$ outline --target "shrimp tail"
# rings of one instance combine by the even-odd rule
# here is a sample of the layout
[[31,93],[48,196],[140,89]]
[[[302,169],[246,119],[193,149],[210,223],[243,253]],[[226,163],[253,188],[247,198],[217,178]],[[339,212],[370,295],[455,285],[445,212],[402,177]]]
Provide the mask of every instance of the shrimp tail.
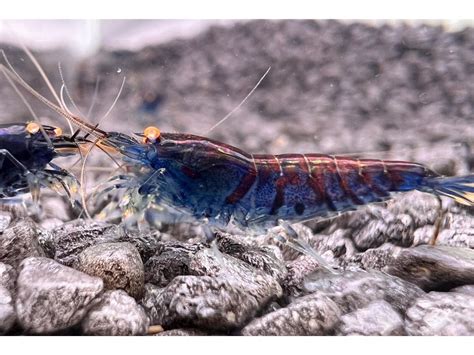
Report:
[[469,206],[474,206],[474,174],[460,177],[427,177],[423,182],[423,191],[429,192],[441,196],[445,196],[450,198],[461,204]]

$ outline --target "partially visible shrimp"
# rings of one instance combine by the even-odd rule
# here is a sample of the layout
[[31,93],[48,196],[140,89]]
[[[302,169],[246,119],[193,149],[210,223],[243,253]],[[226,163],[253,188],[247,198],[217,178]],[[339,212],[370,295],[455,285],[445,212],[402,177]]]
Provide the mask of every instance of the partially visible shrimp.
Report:
[[73,202],[73,196],[78,190],[76,178],[65,170],[60,168],[51,161],[55,158],[79,153],[79,144],[86,142],[81,138],[63,135],[61,129],[57,127],[42,125],[35,122],[25,123],[0,124],[0,198],[7,198],[30,192],[37,201],[40,187],[48,187],[57,190],[64,190]]

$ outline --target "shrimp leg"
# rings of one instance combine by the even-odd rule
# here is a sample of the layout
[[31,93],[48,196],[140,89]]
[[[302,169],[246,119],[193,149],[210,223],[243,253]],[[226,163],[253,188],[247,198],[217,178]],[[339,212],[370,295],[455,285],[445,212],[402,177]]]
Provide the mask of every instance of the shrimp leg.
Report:
[[338,274],[338,272],[325,261],[307,242],[299,238],[297,233],[289,223],[283,220],[278,220],[279,226],[283,228],[285,236],[278,234],[276,237],[277,240],[306,255],[310,256],[316,260],[322,269],[332,274]]
[[0,149],[0,155],[2,159],[0,166],[3,166],[3,162],[5,158],[6,158],[15,165],[19,169],[24,171],[33,199],[33,201],[38,201],[39,197],[39,184],[38,179],[35,174],[28,170],[26,166],[16,159],[8,150],[4,149]]

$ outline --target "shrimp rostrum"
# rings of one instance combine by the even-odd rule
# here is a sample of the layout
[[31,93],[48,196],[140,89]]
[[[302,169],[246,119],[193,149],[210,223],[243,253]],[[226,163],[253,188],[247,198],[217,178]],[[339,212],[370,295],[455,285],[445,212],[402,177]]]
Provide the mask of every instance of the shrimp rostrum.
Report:
[[73,154],[79,152],[78,139],[62,134],[61,128],[40,124],[35,122],[25,123],[0,124],[0,199],[7,198],[30,192],[36,201],[41,187],[48,187],[57,191],[62,190],[72,199],[73,193],[77,191],[76,179],[65,170],[52,163],[52,159]]

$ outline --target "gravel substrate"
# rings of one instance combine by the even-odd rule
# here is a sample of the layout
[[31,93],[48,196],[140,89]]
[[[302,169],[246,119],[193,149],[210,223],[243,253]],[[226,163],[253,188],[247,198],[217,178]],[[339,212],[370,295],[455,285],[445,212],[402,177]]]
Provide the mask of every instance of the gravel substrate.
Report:
[[[300,237],[314,247],[339,273],[333,275],[323,271],[313,259],[270,240],[269,236],[250,237],[243,232],[220,233],[214,243],[208,244],[199,225],[164,226],[158,230],[127,230],[116,224],[75,219],[77,215],[62,199],[43,191],[43,213],[29,216],[19,208],[2,207],[0,214],[0,334],[174,335],[474,335],[474,210],[444,200],[441,208],[437,198],[418,192],[402,194],[387,203],[366,207],[329,220],[294,225]],[[380,26],[322,21],[249,21],[222,28],[215,27],[191,39],[177,40],[136,52],[105,50],[77,65],[69,87],[79,104],[87,105],[94,90],[96,75],[101,74],[99,113],[113,98],[123,72],[128,78],[123,94],[103,127],[130,133],[152,122],[165,131],[174,130],[210,136],[254,153],[315,152],[338,153],[363,151],[372,157],[417,160],[444,174],[459,175],[473,171],[474,59],[474,28],[451,34],[438,27]],[[0,89],[9,99],[0,101],[6,122],[22,120],[20,104],[2,81]],[[241,101],[270,65],[272,70],[245,105],[226,122],[209,134],[207,130]],[[43,53],[39,55],[48,72],[58,53]],[[111,164],[106,158],[97,156],[90,163]],[[30,80],[35,76],[31,67],[24,77]],[[436,224],[441,228],[435,241]],[[99,175],[89,174],[92,181]]]

